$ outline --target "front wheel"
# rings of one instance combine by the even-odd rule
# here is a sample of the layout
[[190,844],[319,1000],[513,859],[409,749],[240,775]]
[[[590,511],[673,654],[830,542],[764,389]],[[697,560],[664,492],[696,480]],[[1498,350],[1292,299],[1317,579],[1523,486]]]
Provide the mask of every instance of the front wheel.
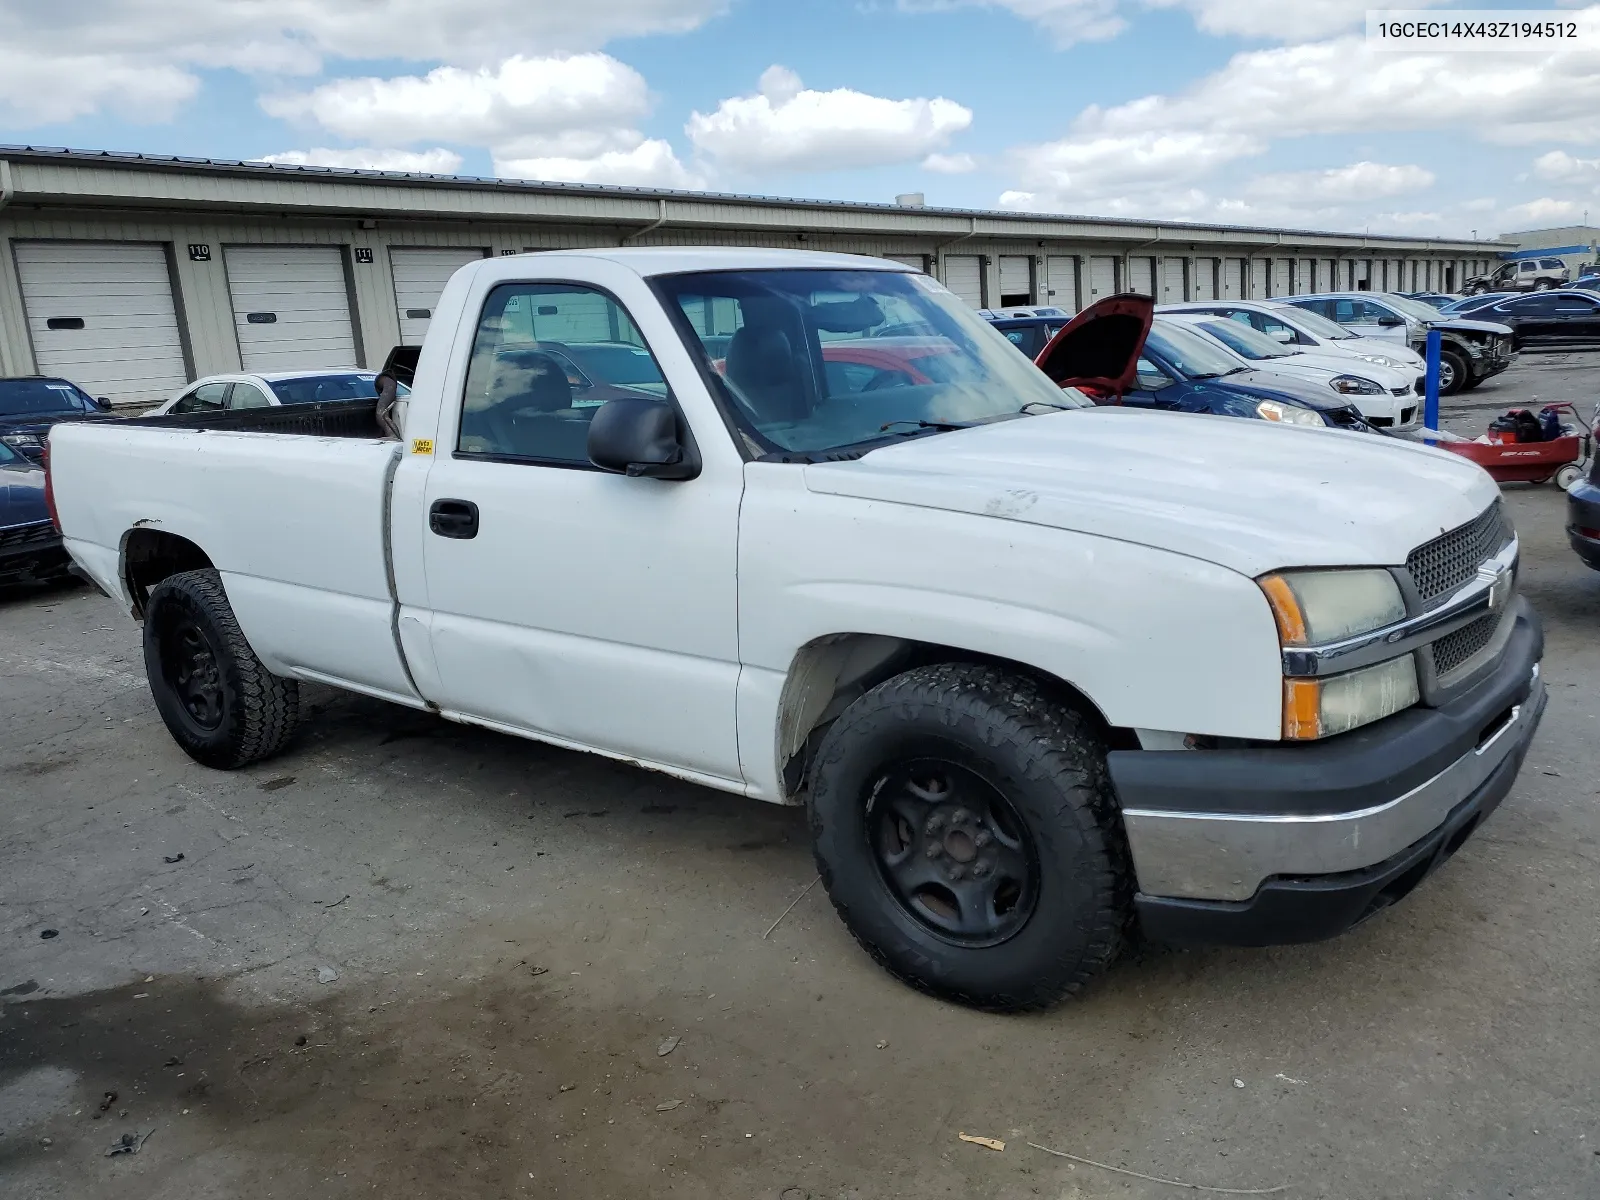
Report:
[[1120,947],[1131,904],[1131,874],[1100,738],[1086,717],[1054,700],[1033,679],[988,666],[943,664],[914,669],[889,680],[854,702],[829,729],[819,748],[809,801],[815,859],[832,902],[852,934],[876,961],[903,982],[943,998],[997,1012],[1041,1008],[1078,992],[1104,971]]
[[147,606],[143,640],[147,675],[156,706],[175,742],[200,764],[228,771],[279,752],[292,736],[298,720],[298,688],[296,682],[270,674],[254,654],[236,620],[217,570],[186,571],[166,578],[152,590]]
[[1467,380],[1471,377],[1467,361],[1459,352],[1449,349],[1441,350],[1439,390],[1441,396],[1453,395],[1465,388]]

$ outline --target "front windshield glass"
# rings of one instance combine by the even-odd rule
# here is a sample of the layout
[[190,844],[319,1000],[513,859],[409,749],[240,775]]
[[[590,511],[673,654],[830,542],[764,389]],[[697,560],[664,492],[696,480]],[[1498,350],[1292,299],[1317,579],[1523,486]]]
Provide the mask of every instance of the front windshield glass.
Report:
[[1420,321],[1436,321],[1440,315],[1438,310],[1430,305],[1401,296],[1388,294],[1383,297],[1384,302],[1401,313]]
[[1017,415],[1022,410],[1089,406],[1080,392],[1061,390],[975,311],[926,275],[872,270],[788,270],[711,272],[660,277],[654,282],[670,309],[674,307],[720,383],[734,416],[763,452],[816,453]]
[[1357,336],[1331,320],[1312,310],[1296,306],[1285,315],[1299,328],[1317,337],[1329,340],[1351,340]]
[[1245,364],[1235,355],[1198,334],[1177,324],[1158,320],[1153,326],[1146,340],[1146,349],[1164,359],[1186,379],[1216,377],[1243,368]]
[[0,416],[14,417],[55,416],[99,411],[90,398],[73,384],[59,380],[37,379],[0,380]]
[[1293,352],[1271,337],[1242,322],[1224,319],[1200,323],[1199,327],[1244,357],[1253,360],[1276,359],[1290,356]]

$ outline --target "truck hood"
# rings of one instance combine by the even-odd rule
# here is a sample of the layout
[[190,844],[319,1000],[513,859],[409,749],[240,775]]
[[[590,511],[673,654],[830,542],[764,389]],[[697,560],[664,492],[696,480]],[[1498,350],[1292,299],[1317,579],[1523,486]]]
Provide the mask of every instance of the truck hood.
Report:
[[1448,318],[1444,320],[1431,322],[1430,327],[1446,331],[1479,333],[1502,336],[1510,336],[1513,332],[1510,327],[1500,323],[1470,319]]
[[1296,566],[1397,565],[1419,544],[1472,519],[1497,498],[1497,488],[1486,473],[1462,457],[1397,439],[1198,415],[1106,407],[1028,417],[919,437],[871,452],[858,460],[804,466],[806,486],[813,492],[1036,524],[1153,547],[1219,564],[1252,577],[1274,569]]

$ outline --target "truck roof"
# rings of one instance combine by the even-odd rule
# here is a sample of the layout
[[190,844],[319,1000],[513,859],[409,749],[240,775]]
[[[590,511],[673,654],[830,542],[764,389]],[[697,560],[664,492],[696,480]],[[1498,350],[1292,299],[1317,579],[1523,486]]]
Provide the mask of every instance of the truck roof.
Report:
[[[631,247],[544,251],[533,252],[548,257],[602,259],[620,264],[644,277],[712,270],[763,269],[871,269],[912,272],[913,268],[904,264],[867,256],[798,250],[728,247]],[[486,259],[485,263],[505,259]]]

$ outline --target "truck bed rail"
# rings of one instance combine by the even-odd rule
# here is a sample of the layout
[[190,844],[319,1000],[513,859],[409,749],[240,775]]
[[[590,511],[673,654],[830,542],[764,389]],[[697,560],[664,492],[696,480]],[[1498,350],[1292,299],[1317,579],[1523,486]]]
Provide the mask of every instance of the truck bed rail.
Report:
[[119,424],[159,428],[295,434],[329,437],[380,438],[384,436],[376,417],[376,397],[231,410],[209,411],[129,418]]

